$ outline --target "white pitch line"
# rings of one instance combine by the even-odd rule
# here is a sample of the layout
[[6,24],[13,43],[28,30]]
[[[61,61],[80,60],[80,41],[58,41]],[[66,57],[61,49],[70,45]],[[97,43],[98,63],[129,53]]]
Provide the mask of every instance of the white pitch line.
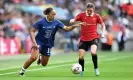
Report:
[[[28,72],[41,70],[45,69],[49,69],[54,68],[67,66],[72,65],[72,63],[70,64],[71,63],[68,64],[60,65],[47,67],[45,68],[41,68],[29,70],[27,70]],[[119,57],[115,58],[109,58],[101,61],[99,62],[108,61],[114,60],[123,59],[131,56],[123,56],[125,57],[121,57],[117,58]],[[5,75],[17,73],[19,72],[8,72],[10,73],[6,73],[0,74],[0,76]]]
[[[78,60],[69,60],[67,61],[58,61],[50,63],[49,62],[49,66],[51,64],[60,64],[58,63],[62,64],[61,63],[73,62]],[[21,68],[21,66],[13,66],[15,67],[5,68],[0,69],[0,71],[6,70],[13,69]],[[39,66],[36,64],[32,64],[31,67],[35,66]]]
[[[48,64],[57,64],[62,63],[71,62],[78,61],[76,60],[68,60],[66,61],[58,61],[50,63]],[[8,68],[4,68],[0,69],[0,71],[13,69],[21,68],[21,66],[15,66]],[[38,66],[37,64],[32,64],[31,67]],[[87,61],[89,61],[89,59],[84,59]],[[102,56],[102,58],[106,57],[107,56]],[[127,57],[129,56],[124,56],[124,58]],[[112,58],[115,60],[117,58]],[[109,59],[113,59],[111,58],[106,58]],[[119,58],[120,58],[120,57],[119,56]],[[123,57],[122,56],[122,58],[123,58]]]
[[[56,61],[55,63],[55,61],[51,63],[48,64],[55,64],[68,62],[73,62],[78,60],[68,60],[66,61]],[[1,68],[0,71],[6,70],[13,69],[21,68],[21,66],[13,66],[9,68]],[[36,64],[32,64],[31,66],[33,67],[34,66],[39,66]],[[105,56],[98,56],[102,58],[107,57]],[[86,61],[90,59],[85,59]]]
[[[44,68],[33,69],[31,70],[27,70],[27,72],[36,71],[40,70],[44,70],[54,68],[67,66],[71,65],[73,64],[64,64],[64,65],[52,66]],[[18,73],[20,72],[10,72],[8,73],[0,74],[0,76],[11,74]]]

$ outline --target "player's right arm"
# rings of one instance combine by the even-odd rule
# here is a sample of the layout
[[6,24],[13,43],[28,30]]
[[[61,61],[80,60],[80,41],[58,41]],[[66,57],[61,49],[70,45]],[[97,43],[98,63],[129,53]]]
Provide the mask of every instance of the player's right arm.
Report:
[[32,27],[30,29],[30,35],[33,46],[33,48],[38,49],[38,46],[35,39],[35,35],[36,29]]
[[75,25],[68,26],[64,26],[64,29],[67,31],[73,30],[74,28],[82,25],[81,20],[81,14],[82,13],[78,14],[75,18],[70,20],[70,24],[74,24]]
[[38,49],[38,46],[35,39],[35,32],[40,28],[41,20],[39,20],[32,25],[34,26],[30,28],[30,35],[33,46],[33,48]]
[[72,24],[76,22],[80,22],[81,20],[81,13],[79,14],[74,18],[70,20],[70,24]]

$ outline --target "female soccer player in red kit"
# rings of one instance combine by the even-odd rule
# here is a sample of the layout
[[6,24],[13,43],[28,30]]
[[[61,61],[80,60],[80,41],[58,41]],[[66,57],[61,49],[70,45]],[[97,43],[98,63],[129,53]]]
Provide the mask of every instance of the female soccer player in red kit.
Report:
[[102,33],[101,37],[104,38],[105,26],[105,25],[102,19],[99,14],[98,14],[94,12],[95,8],[94,4],[90,3],[88,3],[86,7],[86,10],[85,11],[78,14],[75,18],[70,20],[70,23],[74,23],[75,22],[80,21],[82,22],[81,29],[80,37],[79,48],[79,63],[82,67],[83,71],[82,69],[81,75],[83,75],[84,69],[84,55],[87,50],[88,52],[88,48],[90,48],[91,56],[92,56],[92,60],[94,65],[94,70],[97,77],[100,74],[98,68],[98,58],[96,52],[100,36],[97,32],[97,24],[101,24],[102,28]]

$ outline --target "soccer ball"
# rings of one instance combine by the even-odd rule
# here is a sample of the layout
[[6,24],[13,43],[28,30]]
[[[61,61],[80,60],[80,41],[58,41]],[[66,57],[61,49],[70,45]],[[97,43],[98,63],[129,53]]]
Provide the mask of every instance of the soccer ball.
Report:
[[78,63],[74,63],[76,64],[73,64],[71,69],[74,74],[80,74],[78,73],[82,72],[82,66]]

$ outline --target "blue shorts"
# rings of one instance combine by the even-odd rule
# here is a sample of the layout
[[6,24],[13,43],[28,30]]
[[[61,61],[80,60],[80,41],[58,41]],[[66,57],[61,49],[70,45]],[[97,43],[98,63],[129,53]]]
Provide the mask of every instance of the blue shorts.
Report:
[[37,42],[39,48],[39,52],[42,54],[40,55],[49,56],[51,55],[51,48],[48,47],[44,45],[38,41]]

